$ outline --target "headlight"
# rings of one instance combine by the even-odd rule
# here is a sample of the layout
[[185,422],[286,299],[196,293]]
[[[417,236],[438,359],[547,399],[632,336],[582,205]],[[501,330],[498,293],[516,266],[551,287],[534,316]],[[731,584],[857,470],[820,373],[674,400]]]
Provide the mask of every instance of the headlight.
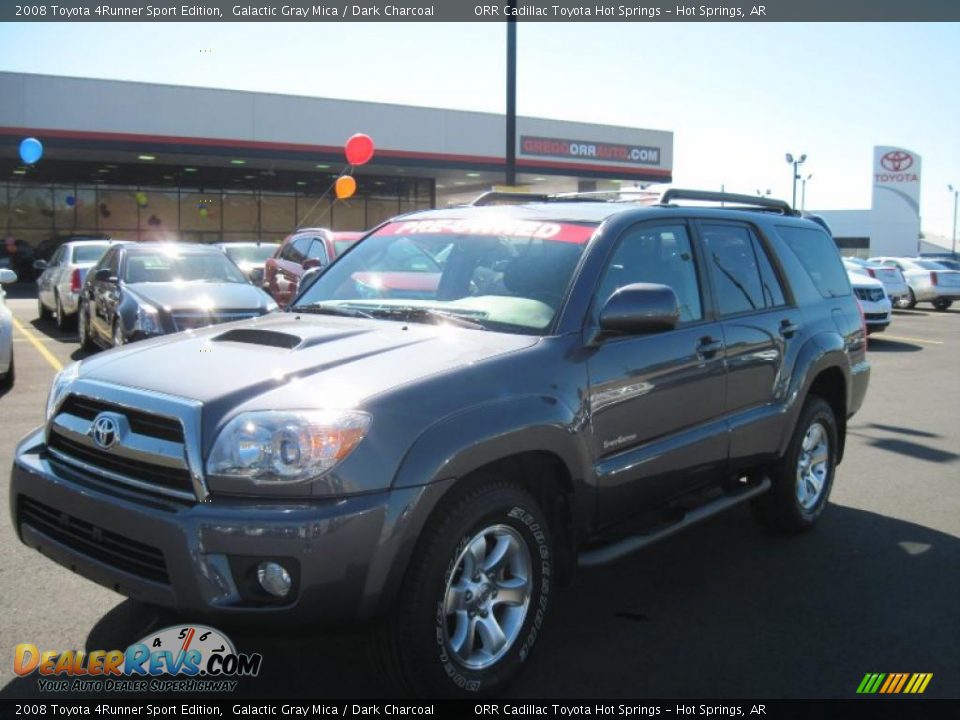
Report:
[[48,396],[46,406],[46,420],[50,420],[73,381],[78,377],[80,362],[74,362],[67,366],[57,373],[52,383]]
[[329,471],[347,456],[364,437],[370,424],[370,415],[357,411],[265,411],[242,413],[230,421],[219,434],[207,462],[207,475],[246,478],[258,484],[293,483],[315,478]]
[[160,325],[157,309],[149,305],[142,304],[138,304],[134,330],[147,335],[162,334],[162,329]]

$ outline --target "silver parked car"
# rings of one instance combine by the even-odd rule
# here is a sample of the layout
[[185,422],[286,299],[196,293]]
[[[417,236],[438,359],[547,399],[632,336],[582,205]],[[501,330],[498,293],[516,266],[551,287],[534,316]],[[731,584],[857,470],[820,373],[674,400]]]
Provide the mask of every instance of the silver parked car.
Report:
[[0,267],[0,389],[6,389],[12,385],[14,378],[14,359],[12,337],[12,314],[4,302],[5,294],[2,288],[3,284],[13,283],[17,281],[17,276],[14,271],[6,267]]
[[76,320],[80,293],[87,271],[97,263],[106,251],[116,241],[104,240],[69,241],[60,246],[49,261],[37,260],[34,264],[34,268],[41,273],[37,280],[38,312],[40,319],[45,320],[55,316],[58,329],[67,330]]
[[844,257],[843,262],[853,282],[853,275],[875,279],[882,284],[886,294],[892,303],[896,304],[909,301],[909,287],[901,271],[894,267],[855,258]]
[[897,304],[898,307],[913,308],[918,302],[930,302],[936,310],[945,311],[951,306],[954,300],[960,300],[960,271],[952,270],[935,261],[921,258],[885,257],[871,258],[871,262],[876,262],[899,269],[903,274],[909,286],[908,297]]

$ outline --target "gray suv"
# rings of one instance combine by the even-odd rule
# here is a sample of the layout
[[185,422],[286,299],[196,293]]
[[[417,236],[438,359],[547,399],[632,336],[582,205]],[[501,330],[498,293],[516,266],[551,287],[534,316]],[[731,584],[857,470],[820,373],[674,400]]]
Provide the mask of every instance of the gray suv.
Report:
[[210,620],[249,618],[307,624],[359,621],[371,628],[371,646],[384,672],[415,692],[448,695],[498,692],[524,666],[544,631],[557,587],[570,582],[577,567],[606,564],[727,507],[748,501],[759,521],[776,532],[808,530],[824,511],[844,445],[847,420],[860,407],[869,380],[865,328],[836,247],[828,234],[781,201],[673,189],[653,205],[573,198],[487,198],[474,206],[409,214],[378,227],[303,287],[289,309],[257,318],[158,338],[97,355],[63,369],[52,385],[44,425],[17,447],[11,482],[11,511],[21,540],[51,559],[125,595]]

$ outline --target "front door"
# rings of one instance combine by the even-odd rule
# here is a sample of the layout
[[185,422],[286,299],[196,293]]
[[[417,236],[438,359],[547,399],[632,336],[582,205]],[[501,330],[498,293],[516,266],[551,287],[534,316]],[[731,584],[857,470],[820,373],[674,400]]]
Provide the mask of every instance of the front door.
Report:
[[727,440],[723,416],[725,378],[724,361],[725,352],[720,324],[712,320],[703,300],[702,280],[687,224],[673,222],[666,224],[640,224],[626,231],[619,240],[597,290],[593,317],[617,288],[634,283],[660,283],[674,288],[680,304],[680,322],[675,329],[654,334],[606,339],[588,360],[592,433],[602,522],[609,523],[634,513],[637,509],[670,499],[712,479],[727,460]]

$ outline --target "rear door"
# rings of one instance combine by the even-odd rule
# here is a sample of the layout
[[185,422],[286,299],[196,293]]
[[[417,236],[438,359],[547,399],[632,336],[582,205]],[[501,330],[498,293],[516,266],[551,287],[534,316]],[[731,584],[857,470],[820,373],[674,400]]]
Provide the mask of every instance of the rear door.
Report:
[[92,333],[109,342],[112,338],[114,309],[117,303],[120,289],[119,284],[121,257],[121,253],[118,248],[112,248],[95,268],[100,269],[109,269],[112,281],[91,279],[89,286],[91,290],[89,298],[90,313],[89,318]]
[[275,299],[282,305],[287,305],[295,295],[302,269],[302,265],[305,260],[313,237],[307,235],[296,236],[290,243],[285,245],[277,260],[277,269],[274,279],[276,289],[274,295]]
[[723,419],[724,384],[724,350],[720,324],[710,316],[688,224],[672,221],[668,223],[645,223],[634,226],[622,234],[603,274],[594,302],[593,319],[613,292],[624,285],[641,282],[667,284],[677,293],[681,310],[680,324],[673,330],[648,335],[611,338],[595,349],[588,361],[592,434],[602,522],[613,522],[709,481],[726,462],[727,440]]
[[780,436],[781,408],[789,379],[789,369],[803,341],[804,326],[800,311],[787,297],[779,270],[772,261],[768,246],[757,228],[747,223],[720,221],[701,221],[698,225],[721,324],[726,352],[727,379],[724,411],[730,425],[730,452],[732,469],[738,466],[746,467],[775,453]]

